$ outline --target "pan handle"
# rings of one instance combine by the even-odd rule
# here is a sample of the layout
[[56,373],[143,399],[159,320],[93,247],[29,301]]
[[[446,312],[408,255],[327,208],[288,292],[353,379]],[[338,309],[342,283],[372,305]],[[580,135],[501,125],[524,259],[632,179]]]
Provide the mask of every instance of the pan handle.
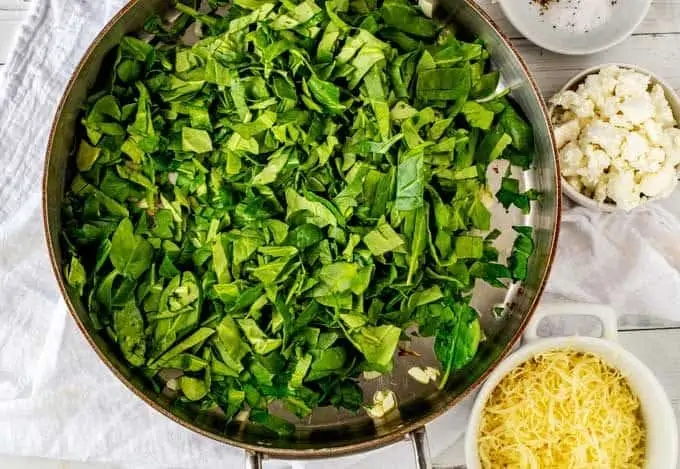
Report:
[[410,437],[414,448],[416,467],[418,469],[432,469],[432,464],[427,435],[425,427],[421,427],[411,432]]
[[[416,465],[416,469],[432,469],[432,465],[426,431],[425,427],[420,427],[409,434],[409,438],[413,445]],[[246,451],[245,456],[245,469],[263,469],[263,454],[258,452],[250,451]]]
[[263,469],[263,454],[259,452],[253,451],[245,451],[245,469]]
[[552,317],[579,316],[590,316],[599,319],[602,325],[602,338],[615,342],[617,341],[617,317],[615,311],[611,308],[605,305],[580,303],[563,302],[548,302],[540,305],[536,311],[525,329],[522,339],[523,343],[530,343],[541,339],[542,337],[538,335],[538,327],[544,319]]

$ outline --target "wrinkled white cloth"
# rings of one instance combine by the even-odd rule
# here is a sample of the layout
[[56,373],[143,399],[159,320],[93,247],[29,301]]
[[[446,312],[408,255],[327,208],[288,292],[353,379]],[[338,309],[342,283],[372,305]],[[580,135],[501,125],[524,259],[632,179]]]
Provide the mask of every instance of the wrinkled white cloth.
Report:
[[548,297],[609,305],[622,317],[620,323],[646,325],[660,319],[680,321],[680,311],[677,307],[680,296],[680,244],[677,239],[680,234],[680,192],[676,191],[669,199],[648,204],[631,212],[600,213],[565,202],[566,209],[563,214],[558,252],[547,287]]
[[[201,469],[242,467],[243,452],[192,433],[149,408],[113,377],[84,340],[67,313],[56,288],[46,251],[40,209],[40,183],[49,125],[68,78],[82,54],[108,19],[122,6],[124,0],[35,0],[34,9],[22,32],[0,82],[0,240],[0,298],[4,299],[0,318],[0,454],[39,456],[59,459],[113,462],[123,467]],[[677,242],[680,213],[665,209],[663,204],[654,204],[630,214],[591,214],[582,209],[570,209],[563,218],[560,247],[548,290],[559,298],[612,305],[619,313],[680,320],[680,246]],[[289,467],[322,469],[414,467],[411,446],[405,442],[362,455],[326,461],[298,463],[266,462],[268,468]],[[428,426],[432,454],[437,455],[458,440],[463,433],[470,399]],[[680,207],[670,201],[665,207]]]

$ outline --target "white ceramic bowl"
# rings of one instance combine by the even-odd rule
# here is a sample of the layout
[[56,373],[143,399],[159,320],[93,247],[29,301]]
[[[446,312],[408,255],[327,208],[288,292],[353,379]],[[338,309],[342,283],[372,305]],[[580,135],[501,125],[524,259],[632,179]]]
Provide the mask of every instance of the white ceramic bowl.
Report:
[[[538,46],[561,54],[576,55],[592,54],[610,48],[630,36],[646,16],[652,0],[619,0],[613,5],[609,1],[601,2],[594,0],[578,0],[555,2],[542,10],[536,1],[526,0],[498,0],[506,17],[522,34]],[[581,5],[586,2],[595,3],[603,3],[610,16],[601,25],[593,27],[586,32],[568,26],[558,27],[553,26],[574,22],[574,15],[582,21],[597,21],[598,14]]]
[[[481,469],[478,453],[477,440],[482,411],[492,391],[509,372],[526,361],[537,355],[551,350],[564,349],[592,353],[611,366],[619,370],[628,381],[633,391],[640,399],[642,412],[647,431],[647,462],[646,469],[675,469],[678,455],[678,431],[673,409],[665,391],[649,368],[633,355],[616,343],[616,316],[610,308],[597,305],[566,303],[564,304],[544,304],[537,311],[526,329],[521,347],[501,363],[490,375],[478,394],[469,419],[465,443],[466,463],[468,469]],[[566,337],[540,338],[537,334],[537,329],[541,321],[548,316],[567,316],[565,315],[594,316],[600,319],[603,331],[602,338],[572,336]]]
[[[579,84],[584,82],[587,76],[598,73],[601,69],[612,66],[633,70],[649,76],[653,84],[658,84],[662,87],[673,112],[676,121],[680,122],[680,97],[671,86],[661,78],[650,71],[635,65],[619,63],[607,63],[586,69],[574,76],[561,88],[560,92],[567,90],[575,90]],[[563,193],[573,201],[583,206],[596,210],[607,212],[611,212],[623,210],[612,203],[600,203],[588,197],[581,193],[568,183],[565,178],[561,175]],[[556,106],[550,105],[549,112],[551,119]]]

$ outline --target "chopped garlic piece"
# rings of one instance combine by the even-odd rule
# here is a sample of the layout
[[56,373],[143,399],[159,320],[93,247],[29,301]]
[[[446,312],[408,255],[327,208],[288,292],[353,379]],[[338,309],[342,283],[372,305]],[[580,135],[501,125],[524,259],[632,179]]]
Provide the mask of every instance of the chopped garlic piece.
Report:
[[437,381],[440,373],[438,369],[429,366],[424,369],[419,367],[412,367],[408,370],[408,374],[415,380],[423,384],[427,384],[432,381],[432,382]]
[[242,411],[238,412],[234,418],[235,421],[244,422],[248,421],[250,412],[249,410],[240,410]]
[[166,383],[166,387],[171,390],[174,391],[175,391],[179,390],[179,385],[178,380],[173,378],[174,379],[169,379]]
[[419,2],[418,3],[422,10],[424,15],[428,17],[428,18],[432,18],[433,11],[434,7],[433,3],[431,1],[423,0],[419,0]]
[[379,378],[382,374],[382,373],[375,371],[364,371],[363,374],[363,378],[366,380],[371,380]]
[[383,417],[393,411],[397,405],[396,396],[394,392],[390,390],[384,391],[381,390],[376,392],[373,396],[373,405],[365,408],[370,417],[378,419]]

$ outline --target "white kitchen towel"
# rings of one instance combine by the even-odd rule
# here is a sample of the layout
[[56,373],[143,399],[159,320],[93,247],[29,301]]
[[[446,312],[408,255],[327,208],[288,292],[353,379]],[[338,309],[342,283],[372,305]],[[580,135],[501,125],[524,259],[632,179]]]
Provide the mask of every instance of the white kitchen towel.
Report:
[[[35,0],[33,13],[23,29],[0,86],[0,297],[4,301],[0,317],[0,453],[120,463],[123,467],[201,469],[241,467],[242,452],[194,434],[153,411],[118,382],[95,355],[75,327],[59,297],[46,254],[40,210],[40,180],[49,125],[68,78],[89,43],[124,0]],[[676,237],[680,230],[679,214],[656,204],[630,214],[599,215],[573,208],[564,216],[560,247],[548,290],[564,299],[612,304],[620,313],[680,319],[680,311],[675,308],[680,298],[680,253]],[[322,468],[413,468],[410,445],[402,443],[361,456],[299,464],[295,467]],[[454,443],[463,434],[469,401],[429,425],[430,444],[435,455]],[[267,468],[286,467],[278,462],[267,462]]]
[[669,199],[649,204],[631,212],[601,213],[581,207],[575,207],[566,200],[567,209],[563,214],[560,238],[557,255],[547,287],[549,297],[589,303],[608,304],[627,322],[639,324],[660,319],[679,321],[680,317],[680,254],[680,191],[676,191]]

